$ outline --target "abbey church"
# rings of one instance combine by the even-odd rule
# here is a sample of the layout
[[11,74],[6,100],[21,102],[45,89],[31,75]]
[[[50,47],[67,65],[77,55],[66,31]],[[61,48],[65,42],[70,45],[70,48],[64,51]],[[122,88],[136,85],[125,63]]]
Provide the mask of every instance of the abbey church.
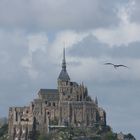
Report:
[[46,134],[50,132],[53,127],[55,128],[71,126],[76,127],[80,127],[84,126],[87,127],[91,127],[97,124],[102,126],[106,126],[106,114],[104,110],[98,106],[98,103],[97,98],[93,99],[88,95],[88,90],[86,86],[82,84],[79,85],[78,83],[71,81],[66,68],[65,49],[63,51],[62,69],[58,77],[57,81],[58,87],[55,89],[40,89],[38,93],[38,98],[34,99],[28,106],[20,107],[10,107],[9,110],[9,129],[8,131],[10,140],[33,140],[34,134],[37,132]]

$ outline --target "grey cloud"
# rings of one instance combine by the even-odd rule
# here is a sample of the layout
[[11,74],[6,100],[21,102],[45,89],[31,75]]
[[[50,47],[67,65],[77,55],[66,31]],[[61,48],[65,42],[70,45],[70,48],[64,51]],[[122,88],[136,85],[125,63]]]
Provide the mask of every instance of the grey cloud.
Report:
[[117,47],[110,49],[110,53],[112,56],[113,57],[129,58],[140,58],[140,56],[138,52],[140,51],[140,46],[139,48],[140,42],[134,42],[132,43],[131,43],[127,46],[123,46]]
[[90,83],[88,83],[88,87],[90,90],[89,92],[91,96],[95,98],[95,96],[97,96],[99,101],[99,105],[102,106],[103,106],[107,113],[107,120],[108,124],[112,126],[113,130],[117,132],[123,131],[125,133],[133,133],[136,137],[137,139],[139,136],[139,134],[137,129],[139,128],[139,121],[140,113],[137,109],[139,105],[139,100],[140,96],[139,91],[140,93],[139,85],[140,81],[136,81],[132,83],[119,81],[121,82],[117,83],[107,83],[109,84],[103,83],[99,83],[93,80],[92,85],[90,81]]
[[[26,42],[26,41],[22,34],[21,35],[13,32],[3,32],[1,37],[0,38],[0,48],[2,53],[0,53],[0,59],[1,57],[0,64],[0,103],[2,108],[0,108],[0,111],[4,113],[2,114],[5,115],[7,113],[8,107],[9,106],[13,104],[13,105],[19,102],[19,103],[23,101],[24,102],[25,97],[23,96],[27,89],[26,88],[22,88],[23,83],[26,83],[26,79],[27,81],[29,80],[26,74],[20,66],[20,62],[21,58],[25,55],[26,51],[26,45],[23,43]],[[14,99],[16,96],[16,102],[15,99]],[[1,31],[0,33],[1,35]]]
[[127,46],[122,46],[116,47],[118,46],[110,47],[106,44],[105,43],[101,43],[97,38],[91,35],[89,35],[83,40],[77,44],[75,44],[75,47],[70,50],[69,49],[69,54],[73,56],[80,56],[82,55],[84,57],[92,57],[96,58],[105,57],[120,58],[130,58],[134,59],[136,58],[140,58],[139,51],[140,53],[140,42],[135,42],[131,43]]
[[95,57],[99,57],[104,54],[106,54],[108,50],[108,46],[105,44],[100,43],[96,38],[97,37],[95,37],[91,35],[88,36],[82,40],[82,41],[77,44],[75,44],[75,47],[74,47],[70,50],[69,51],[70,54],[74,56],[80,56],[82,55],[84,57],[91,57],[89,56]]
[[1,27],[10,28],[25,28],[29,30],[37,30],[41,29],[52,30],[70,29],[81,30],[92,29],[92,28],[108,26],[114,24],[115,26],[118,22],[118,19],[115,11],[116,5],[117,4],[121,3],[122,4],[123,3],[119,1],[115,2],[111,0],[105,0],[104,2],[100,0],[91,0],[83,1],[79,0],[75,1],[74,0],[70,1],[61,0],[59,2],[55,0],[52,1],[48,0],[44,1],[32,0],[29,1],[25,0],[21,1],[15,0],[13,1],[3,0],[1,1],[0,2],[0,25]]
[[55,65],[51,63],[48,59],[48,52],[46,51],[42,51],[38,49],[32,53],[32,65],[34,69],[38,72],[38,76],[34,79],[31,78],[28,74],[28,72],[26,68],[21,65],[22,60],[27,56],[28,58],[29,48],[28,36],[29,35],[24,32],[20,31],[6,31],[2,30],[4,31],[0,31],[0,82],[0,117],[3,116],[7,116],[9,106],[24,106],[29,104],[37,95],[38,90],[41,88],[56,88],[57,86],[57,82],[56,80],[58,75],[61,68],[61,67]]
[[140,22],[140,17],[139,16],[140,10],[139,6],[140,8],[140,1],[138,0],[134,0],[135,4],[134,5],[131,13],[130,14],[130,18],[131,22],[135,22],[139,24]]

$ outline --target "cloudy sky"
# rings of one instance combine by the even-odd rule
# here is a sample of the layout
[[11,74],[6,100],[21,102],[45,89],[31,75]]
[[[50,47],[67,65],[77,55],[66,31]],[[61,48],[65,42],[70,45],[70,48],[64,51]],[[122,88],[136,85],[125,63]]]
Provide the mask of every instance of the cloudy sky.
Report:
[[[8,115],[8,106],[21,106],[28,105],[30,101],[37,97],[37,93],[40,88],[57,88],[57,78],[61,69],[62,51],[64,46],[66,47],[67,69],[72,81],[83,82],[88,88],[89,93],[93,98],[98,97],[99,103],[107,112],[107,121],[116,133],[122,131],[125,133],[131,132],[138,139],[140,139],[139,133],[140,127],[140,112],[139,108],[140,104],[140,24],[140,1],[138,0],[66,0],[42,0],[1,0],[0,3],[0,117]],[[111,62],[117,64],[126,64],[130,69],[122,68],[118,68],[116,71],[113,67],[104,65],[107,62]]]

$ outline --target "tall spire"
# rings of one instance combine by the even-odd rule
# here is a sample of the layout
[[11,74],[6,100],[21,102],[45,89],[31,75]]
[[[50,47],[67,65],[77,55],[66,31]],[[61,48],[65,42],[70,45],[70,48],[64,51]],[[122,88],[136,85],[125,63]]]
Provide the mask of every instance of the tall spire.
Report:
[[62,66],[62,70],[66,71],[66,66],[65,53],[65,47],[63,50],[63,55]]
[[66,69],[66,65],[65,52],[65,47],[63,50],[63,54],[62,65],[62,69],[58,78],[58,80],[69,81],[70,79]]

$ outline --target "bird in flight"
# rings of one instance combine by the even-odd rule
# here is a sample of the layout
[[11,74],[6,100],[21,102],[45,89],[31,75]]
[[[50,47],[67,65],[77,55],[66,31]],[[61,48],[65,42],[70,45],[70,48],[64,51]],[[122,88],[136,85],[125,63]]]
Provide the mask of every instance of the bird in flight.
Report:
[[104,65],[110,65],[114,66],[115,69],[119,67],[123,67],[128,68],[126,65],[118,64],[108,63],[104,63]]

